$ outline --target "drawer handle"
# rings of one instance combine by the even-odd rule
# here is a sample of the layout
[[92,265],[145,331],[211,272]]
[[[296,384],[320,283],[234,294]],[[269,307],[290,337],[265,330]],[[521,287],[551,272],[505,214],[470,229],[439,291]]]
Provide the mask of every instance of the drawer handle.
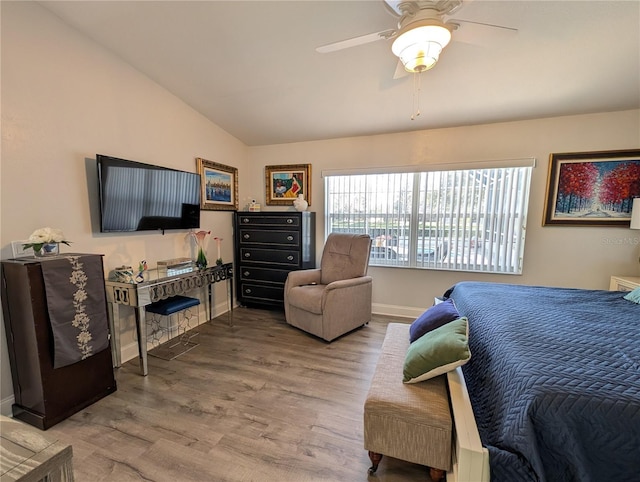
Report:
[[251,221],[247,218],[243,218],[242,221],[244,223],[248,223]]
[[246,253],[244,254],[245,258],[250,258],[251,254],[250,253]]
[[246,290],[245,288],[245,293],[248,294],[252,293],[251,292],[251,289],[247,288]]
[[287,260],[291,261],[295,258],[294,257],[293,255],[289,255],[287,258]]
[[249,239],[250,237],[250,235],[248,234],[244,234],[244,239]]
[[288,224],[292,224],[293,223],[293,219],[289,218],[288,217],[287,222]]
[[249,271],[245,271],[243,274],[245,275],[243,276],[249,276],[250,274],[250,272]]
[[287,240],[289,241],[293,241],[294,237],[290,235],[288,237],[287,235]]

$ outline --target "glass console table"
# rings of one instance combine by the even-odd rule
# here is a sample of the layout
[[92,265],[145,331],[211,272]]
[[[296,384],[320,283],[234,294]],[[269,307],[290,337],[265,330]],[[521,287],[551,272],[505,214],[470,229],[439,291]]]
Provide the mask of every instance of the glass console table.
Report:
[[207,290],[208,318],[213,319],[213,292],[210,285],[222,281],[227,281],[227,296],[229,323],[232,323],[233,295],[233,263],[226,263],[221,265],[168,276],[166,270],[151,269],[144,272],[144,281],[137,283],[122,282],[109,278],[105,282],[110,313],[109,319],[112,337],[111,342],[114,366],[121,367],[121,351],[119,307],[123,305],[132,307],[135,311],[135,316],[140,367],[142,375],[146,376],[148,372],[147,359],[145,306],[157,301],[176,295],[183,295],[193,290],[205,288]]

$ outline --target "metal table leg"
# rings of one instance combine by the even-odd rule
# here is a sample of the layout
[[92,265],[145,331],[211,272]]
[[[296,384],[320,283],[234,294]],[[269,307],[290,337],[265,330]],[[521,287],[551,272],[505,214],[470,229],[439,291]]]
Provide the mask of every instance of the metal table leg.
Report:
[[116,303],[108,303],[110,331],[111,340],[110,338],[111,345],[113,366],[117,368],[121,367],[122,364],[121,357],[120,322],[119,311],[119,305]]
[[146,326],[145,311],[144,307],[136,307],[135,311],[136,327],[138,339],[138,344],[139,358],[141,374],[144,376],[148,376],[147,351],[147,341]]

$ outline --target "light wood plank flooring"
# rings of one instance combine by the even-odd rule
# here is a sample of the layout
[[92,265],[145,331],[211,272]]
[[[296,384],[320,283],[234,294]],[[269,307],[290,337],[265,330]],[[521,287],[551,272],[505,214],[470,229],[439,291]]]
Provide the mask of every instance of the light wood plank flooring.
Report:
[[337,481],[343,482],[377,480],[381,482],[430,481],[424,467],[384,457],[376,475],[368,477],[369,458],[363,447],[363,406],[387,325],[389,319],[377,317],[369,324],[329,344],[286,324],[282,312],[240,308],[233,312],[233,326],[228,326],[227,314],[198,327],[197,347],[170,362],[149,356],[149,376],[139,376],[137,358],[117,370],[117,391],[48,430],[62,441],[72,444],[74,472],[78,482],[127,481],[187,482],[192,481],[290,481],[294,482]]

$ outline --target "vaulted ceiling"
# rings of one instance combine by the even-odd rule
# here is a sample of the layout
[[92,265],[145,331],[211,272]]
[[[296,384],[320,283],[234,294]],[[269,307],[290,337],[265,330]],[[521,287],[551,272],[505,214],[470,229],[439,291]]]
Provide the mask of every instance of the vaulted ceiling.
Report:
[[[39,4],[161,85],[245,144],[252,146],[576,114],[640,108],[640,1],[598,1],[482,0],[466,1],[453,17],[517,29],[517,33],[502,35],[500,29],[478,29],[462,25],[434,68],[415,79],[411,74],[394,80],[397,59],[391,52],[391,40],[382,40],[330,53],[317,53],[317,46],[396,27],[398,20],[381,0],[353,1],[49,1]],[[420,115],[410,120],[419,102]]]

